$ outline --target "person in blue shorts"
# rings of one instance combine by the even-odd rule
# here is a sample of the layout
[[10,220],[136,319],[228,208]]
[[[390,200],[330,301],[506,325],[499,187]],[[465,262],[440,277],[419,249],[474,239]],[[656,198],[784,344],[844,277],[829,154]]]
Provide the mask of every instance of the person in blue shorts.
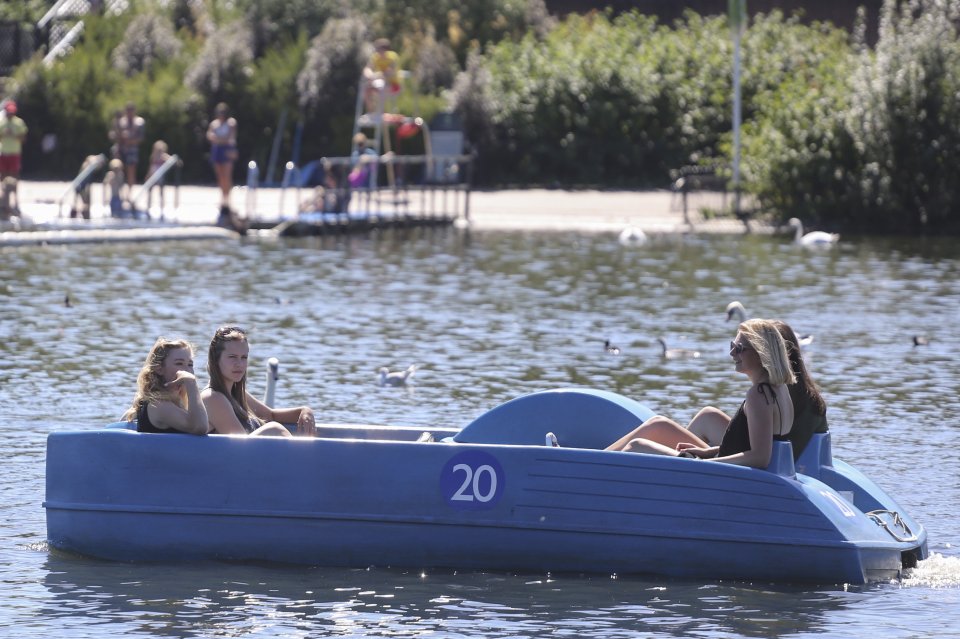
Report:
[[136,105],[132,102],[128,102],[123,113],[116,123],[117,147],[118,155],[124,166],[127,198],[128,202],[131,200],[133,187],[136,183],[140,146],[144,140],[145,130],[145,119],[136,114]]
[[221,102],[215,108],[214,116],[208,127],[206,136],[211,145],[211,152],[210,156],[218,185],[221,191],[221,206],[229,206],[230,193],[233,185],[232,179],[234,164],[238,157],[237,144],[237,120],[230,116],[228,106]]

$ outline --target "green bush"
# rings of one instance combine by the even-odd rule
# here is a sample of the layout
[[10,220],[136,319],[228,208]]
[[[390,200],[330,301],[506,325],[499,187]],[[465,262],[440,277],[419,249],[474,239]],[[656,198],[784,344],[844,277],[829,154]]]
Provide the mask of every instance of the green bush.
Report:
[[817,55],[805,69],[782,83],[757,103],[760,107],[745,144],[748,184],[766,208],[782,218],[795,216],[821,227],[876,233],[960,232],[960,194],[955,187],[954,172],[960,158],[960,44],[956,28],[960,5],[957,1],[914,0],[899,7],[891,0],[884,4],[879,41],[873,50],[860,41],[856,47],[843,47],[836,33],[810,51]]
[[83,44],[51,66],[46,66],[38,56],[18,68],[11,83],[12,93],[17,99],[20,113],[30,128],[24,147],[23,162],[25,175],[42,178],[61,178],[75,175],[85,156],[107,151],[110,144],[107,135],[111,112],[127,99],[118,95],[124,78],[109,61],[113,50],[121,41],[127,22],[90,17],[86,25]]
[[783,218],[798,217],[817,226],[836,226],[828,201],[850,189],[850,165],[856,158],[849,135],[843,130],[842,119],[849,98],[848,75],[856,60],[846,32],[826,27],[812,29],[799,25],[793,19],[784,23],[775,15],[756,21],[749,31],[745,45],[748,77],[764,77],[764,87],[754,87],[749,96],[749,110],[743,127],[742,174],[748,191],[753,192],[766,210],[778,213]]
[[176,35],[170,18],[154,13],[144,13],[134,17],[127,28],[123,41],[113,52],[112,59],[117,69],[128,76],[141,72],[150,72],[157,65],[174,58],[179,54],[183,45]]
[[[684,42],[670,42],[682,32],[658,25],[655,19],[632,12],[612,20],[604,14],[568,18],[540,40],[531,34],[519,42],[502,41],[468,62],[467,72],[456,83],[452,101],[462,115],[479,153],[481,178],[489,183],[544,183],[631,186],[662,184],[670,168],[686,163],[694,152],[685,145],[682,127],[684,112],[679,86],[687,65]],[[717,74],[706,72],[704,77],[714,78]],[[697,93],[710,97],[711,91]]]
[[889,0],[884,4],[879,41],[874,52],[862,47],[859,64],[852,76],[850,105],[844,123],[858,152],[856,201],[841,203],[847,209],[847,225],[859,228],[883,229],[888,232],[960,231],[960,192],[956,187],[956,168],[960,163],[960,43],[956,26],[960,13],[960,3],[955,0],[916,0],[899,6]]
[[[374,37],[388,36],[412,75],[396,109],[426,118],[450,106],[458,112],[478,159],[480,184],[640,187],[667,187],[671,170],[689,164],[728,166],[732,155],[732,43],[726,19],[689,13],[669,26],[641,13],[593,13],[553,23],[540,0],[292,0],[208,0],[202,4],[176,0],[158,12],[154,3],[133,2],[126,15],[85,18],[84,37],[72,52],[48,67],[37,58],[21,66],[8,86],[30,128],[24,154],[25,176],[71,178],[85,155],[107,150],[109,118],[130,99],[147,121],[147,140],[164,139],[172,151],[186,158],[185,180],[210,182],[205,131],[214,103],[226,101],[239,121],[240,158],[267,163],[275,140],[280,141],[280,163],[293,153],[295,124],[302,132],[302,160],[347,153],[360,76]],[[742,185],[772,217],[800,217],[810,225],[842,229],[916,233],[960,230],[960,197],[952,177],[960,155],[960,0],[885,0],[877,47],[828,25],[804,25],[777,12],[753,17],[742,41]],[[33,1],[13,16],[8,6],[0,15],[22,19],[41,5]],[[421,143],[414,137],[403,146],[415,153]]]

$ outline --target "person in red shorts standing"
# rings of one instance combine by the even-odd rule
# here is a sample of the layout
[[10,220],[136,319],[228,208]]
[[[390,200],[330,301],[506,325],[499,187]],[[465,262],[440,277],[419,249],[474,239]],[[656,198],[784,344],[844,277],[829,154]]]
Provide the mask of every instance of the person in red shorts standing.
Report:
[[0,118],[0,179],[8,177],[19,179],[21,167],[21,159],[22,145],[26,137],[28,128],[24,121],[17,114],[17,104],[12,100],[8,100],[4,103]]

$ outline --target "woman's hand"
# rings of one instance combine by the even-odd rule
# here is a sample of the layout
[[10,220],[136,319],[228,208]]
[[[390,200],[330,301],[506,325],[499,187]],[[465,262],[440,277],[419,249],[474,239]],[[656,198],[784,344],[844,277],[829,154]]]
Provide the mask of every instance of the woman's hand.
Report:
[[315,419],[313,411],[308,407],[304,407],[301,411],[297,421],[297,434],[310,437],[315,437]]
[[694,444],[687,442],[679,442],[676,446],[676,450],[681,454],[686,453],[702,459],[707,458],[712,456],[712,449],[699,447]]
[[178,370],[175,379],[165,384],[166,387],[171,388],[171,390],[177,390],[185,385],[191,383],[196,387],[197,380],[194,374],[185,370]]

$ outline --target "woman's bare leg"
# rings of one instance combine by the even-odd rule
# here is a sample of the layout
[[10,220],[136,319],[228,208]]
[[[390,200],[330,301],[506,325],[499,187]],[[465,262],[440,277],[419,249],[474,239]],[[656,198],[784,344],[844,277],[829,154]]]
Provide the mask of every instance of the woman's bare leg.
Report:
[[666,417],[657,415],[649,419],[632,431],[609,446],[605,450],[617,451],[626,450],[633,440],[640,439],[645,439],[674,450],[681,441],[699,447],[709,447],[706,442],[679,424]]
[[251,433],[252,436],[292,437],[292,434],[284,426],[276,422],[267,422]]
[[639,438],[629,441],[626,446],[622,449],[625,452],[645,453],[669,456],[678,456],[679,452],[674,449],[644,438]]
[[731,417],[722,411],[712,406],[708,406],[700,410],[697,414],[690,422],[687,427],[690,432],[705,442],[710,446],[718,446],[726,429],[729,424]]
[[229,204],[230,191],[232,190],[232,164],[227,163],[215,164],[215,171],[219,188],[220,188],[222,197],[222,204]]

